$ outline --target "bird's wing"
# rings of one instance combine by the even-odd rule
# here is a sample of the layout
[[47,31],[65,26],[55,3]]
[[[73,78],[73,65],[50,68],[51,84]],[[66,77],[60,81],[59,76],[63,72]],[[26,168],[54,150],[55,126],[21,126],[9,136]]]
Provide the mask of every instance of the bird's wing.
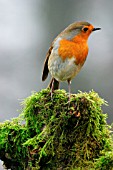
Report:
[[49,57],[53,48],[53,46],[51,46],[48,51],[46,57],[46,58],[44,62],[44,64],[42,76],[42,81],[43,81],[47,78],[49,71],[48,67],[48,63]]

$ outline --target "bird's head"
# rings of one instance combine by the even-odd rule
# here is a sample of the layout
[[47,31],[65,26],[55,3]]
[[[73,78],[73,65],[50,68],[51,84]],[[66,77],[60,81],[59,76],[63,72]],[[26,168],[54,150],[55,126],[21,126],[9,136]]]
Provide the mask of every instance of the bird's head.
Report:
[[72,39],[73,40],[77,35],[78,37],[78,35],[82,37],[82,38],[87,40],[88,38],[91,33],[97,30],[99,30],[102,28],[96,28],[91,24],[87,22],[77,22],[73,23],[66,28],[61,34],[62,37],[70,40]]

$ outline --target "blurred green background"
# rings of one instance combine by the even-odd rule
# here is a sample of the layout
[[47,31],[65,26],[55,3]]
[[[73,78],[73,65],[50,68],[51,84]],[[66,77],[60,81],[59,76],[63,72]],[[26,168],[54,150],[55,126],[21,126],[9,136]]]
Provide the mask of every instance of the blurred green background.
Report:
[[[109,107],[105,107],[103,108],[105,112],[108,112],[109,116],[108,121],[109,123],[113,122],[113,116],[112,112],[113,108],[112,102],[113,98],[113,56],[112,52],[113,46],[113,1],[111,0],[97,0],[93,1],[89,0],[43,0],[0,0],[0,121],[6,120],[16,116],[20,113],[20,105],[21,99],[23,99],[30,95],[32,91],[40,91],[41,89],[46,87],[50,79],[50,75],[46,82],[41,82],[41,77],[44,59],[45,59],[46,53],[51,43],[56,36],[66,27],[73,22],[78,21],[88,21],[96,27],[102,27],[101,31],[96,32],[91,35],[89,39],[89,52],[88,57],[85,64],[83,68],[76,78],[72,81],[71,88],[72,93],[77,93],[78,90],[85,91],[89,91],[93,89],[98,92],[100,96],[109,102]],[[60,87],[65,89],[68,91],[67,83],[62,83]]]

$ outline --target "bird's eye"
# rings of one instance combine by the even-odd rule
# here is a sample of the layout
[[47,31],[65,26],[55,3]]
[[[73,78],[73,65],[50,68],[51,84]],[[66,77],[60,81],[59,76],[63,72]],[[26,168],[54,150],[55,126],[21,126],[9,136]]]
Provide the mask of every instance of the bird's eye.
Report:
[[88,28],[86,27],[82,29],[84,30],[82,31],[87,32]]

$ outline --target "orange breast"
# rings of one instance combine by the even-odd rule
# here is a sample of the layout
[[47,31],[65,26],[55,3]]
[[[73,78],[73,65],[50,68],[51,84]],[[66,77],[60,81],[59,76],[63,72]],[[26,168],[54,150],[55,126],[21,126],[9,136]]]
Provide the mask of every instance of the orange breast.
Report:
[[69,58],[75,57],[76,61],[75,63],[78,65],[79,64],[83,65],[84,62],[87,56],[88,52],[88,46],[86,41],[75,41],[75,39],[71,40],[72,41],[64,39],[60,41],[60,44],[58,52],[62,59],[64,60],[68,57]]

